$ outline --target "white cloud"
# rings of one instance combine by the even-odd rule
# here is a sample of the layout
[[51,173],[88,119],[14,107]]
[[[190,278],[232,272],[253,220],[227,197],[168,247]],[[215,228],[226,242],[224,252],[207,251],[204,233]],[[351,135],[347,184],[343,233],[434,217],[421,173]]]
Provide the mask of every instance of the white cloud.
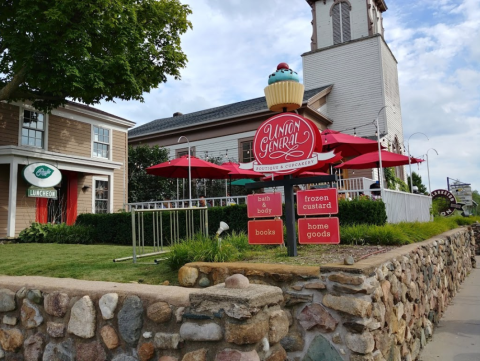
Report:
[[[480,189],[479,157],[480,153],[480,47],[480,8],[477,0],[440,0],[435,2],[410,0],[389,0],[389,10],[383,15],[386,39],[398,62],[400,89],[405,139],[417,131],[428,135],[430,141],[418,135],[411,138],[410,147],[413,155],[418,156],[433,147],[440,153],[429,151],[432,188],[446,188],[446,176],[471,182],[474,189]],[[295,70],[302,74],[301,54],[310,50],[310,38],[312,33],[310,8],[305,0],[188,0],[193,11],[191,18],[193,29],[184,36],[182,46],[189,59],[188,67],[182,71],[182,81],[171,80],[145,96],[145,103],[133,102],[119,102],[115,104],[101,104],[101,109],[135,121],[140,124],[159,118],[168,117],[177,111],[186,113],[261,96],[269,75],[278,63],[285,61]],[[427,185],[426,164],[420,166],[420,174]]]

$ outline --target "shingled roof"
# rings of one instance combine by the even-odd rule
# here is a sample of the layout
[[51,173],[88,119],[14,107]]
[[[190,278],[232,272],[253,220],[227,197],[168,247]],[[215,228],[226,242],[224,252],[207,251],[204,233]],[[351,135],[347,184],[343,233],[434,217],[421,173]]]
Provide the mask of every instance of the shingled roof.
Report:
[[[221,106],[178,116],[165,118],[157,119],[145,124],[130,130],[128,134],[130,139],[132,138],[173,129],[181,128],[219,120],[263,111],[268,111],[265,97],[261,97]],[[304,92],[303,102],[306,102],[312,97],[331,85],[326,86],[313,89]]]

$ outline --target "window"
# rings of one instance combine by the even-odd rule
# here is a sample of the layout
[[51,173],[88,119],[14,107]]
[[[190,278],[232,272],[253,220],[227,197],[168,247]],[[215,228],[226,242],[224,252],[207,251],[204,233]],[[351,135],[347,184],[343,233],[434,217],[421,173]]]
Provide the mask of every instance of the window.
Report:
[[246,163],[250,162],[254,160],[253,147],[253,140],[246,140],[244,141],[240,141],[239,143],[240,147],[240,162],[245,163]]
[[94,129],[93,152],[93,156],[103,158],[109,158],[110,133],[110,130],[94,126],[93,129]]
[[21,145],[42,148],[44,147],[45,119],[44,114],[34,111],[24,110],[23,115],[21,135]]
[[[188,148],[183,148],[181,149],[177,149],[176,152],[176,158],[179,158],[188,154]],[[190,147],[190,154],[191,156],[195,156],[195,147]]]
[[109,196],[108,181],[104,180],[95,180],[94,207],[95,205],[94,213],[108,213]]
[[333,36],[334,44],[338,44],[352,40],[351,39],[350,14],[351,5],[346,1],[342,1],[334,4],[331,10],[332,21],[333,31]]

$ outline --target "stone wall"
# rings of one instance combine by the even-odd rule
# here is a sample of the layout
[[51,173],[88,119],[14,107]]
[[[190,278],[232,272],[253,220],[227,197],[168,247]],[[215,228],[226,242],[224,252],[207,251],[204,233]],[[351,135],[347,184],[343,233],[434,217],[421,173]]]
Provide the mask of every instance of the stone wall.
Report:
[[169,286],[155,286],[81,281],[69,279],[52,279],[40,277],[12,277],[0,276],[0,361],[57,361],[102,361],[106,360],[123,361],[149,360],[160,361],[204,361],[208,360],[225,361],[277,361],[286,359],[286,353],[278,342],[288,333],[289,319],[280,306],[284,302],[281,288],[269,286],[250,285],[247,278],[237,275],[227,280],[227,288],[224,284],[202,289],[191,289]]
[[319,267],[294,267],[282,265],[266,265],[246,263],[217,264],[193,263],[186,265],[179,273],[179,281],[185,285],[199,287],[219,283],[234,272],[246,275],[252,283],[273,285],[281,288],[284,296],[283,309],[291,320],[288,334],[279,343],[287,352],[288,360],[303,361],[326,360],[378,361],[385,360],[417,360],[421,349],[432,335],[434,327],[457,292],[459,286],[470,272],[474,258],[475,239],[471,228],[461,228],[443,234],[423,242],[401,247],[387,253],[370,257],[351,266],[343,265],[323,265],[320,273]]
[[480,255],[480,223],[477,222],[471,225],[472,228],[474,233],[475,243],[475,253],[476,255]]
[[0,361],[56,360],[173,361],[266,361],[415,360],[459,286],[469,272],[475,243],[472,229],[462,228],[438,236],[429,240],[365,259],[352,265],[329,265],[320,267],[306,267],[241,263],[191,263],[179,271],[179,281],[187,287],[157,286],[29,277],[14,277],[0,276]]

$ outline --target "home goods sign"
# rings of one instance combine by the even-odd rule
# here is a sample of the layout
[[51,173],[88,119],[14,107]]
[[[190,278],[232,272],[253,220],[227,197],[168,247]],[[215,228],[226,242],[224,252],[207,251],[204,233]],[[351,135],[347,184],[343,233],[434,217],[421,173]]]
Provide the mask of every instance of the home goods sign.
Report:
[[240,164],[240,168],[245,169],[252,169],[255,171],[266,174],[276,173],[284,175],[292,174],[303,168],[311,168],[316,166],[320,162],[324,162],[336,156],[333,151],[326,153],[320,153],[322,148],[322,142],[318,128],[309,120],[294,113],[283,113],[272,117],[267,120],[260,126],[255,135],[253,143],[253,148],[255,159],[253,162]]

